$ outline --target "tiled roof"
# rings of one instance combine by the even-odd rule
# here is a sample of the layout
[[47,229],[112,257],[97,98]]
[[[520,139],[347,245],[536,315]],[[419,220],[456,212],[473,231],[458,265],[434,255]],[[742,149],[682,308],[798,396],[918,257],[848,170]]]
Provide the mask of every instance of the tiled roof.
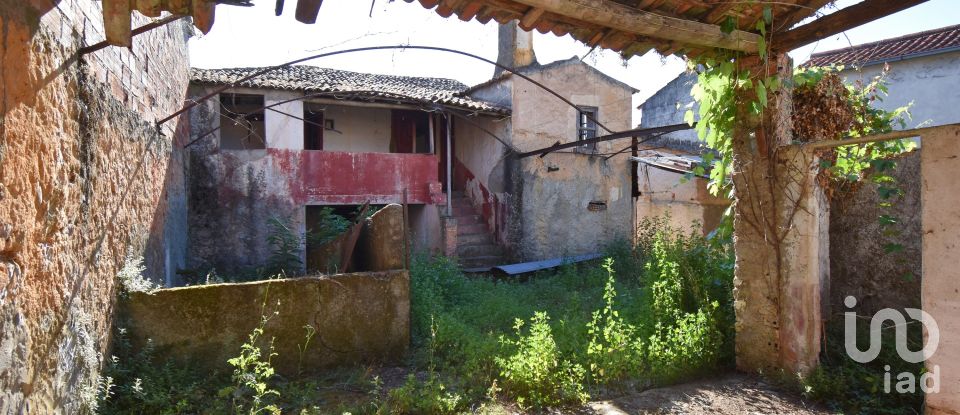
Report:
[[862,65],[866,64],[879,63],[901,57],[922,54],[929,54],[952,49],[960,49],[960,25],[954,25],[938,29],[921,32],[841,49],[813,54],[806,65],[821,66],[833,64],[841,64],[846,65],[857,64]]
[[[510,109],[460,94],[467,89],[466,85],[456,80],[440,78],[398,76],[362,73],[301,65],[296,65],[269,72],[234,86],[240,87],[298,91],[314,93],[321,92],[342,93],[346,99],[357,99],[398,102],[413,104],[421,104],[426,102],[478,112],[494,114],[510,114]],[[240,79],[264,68],[254,68],[191,69],[191,82],[196,84],[219,85],[231,84]]]

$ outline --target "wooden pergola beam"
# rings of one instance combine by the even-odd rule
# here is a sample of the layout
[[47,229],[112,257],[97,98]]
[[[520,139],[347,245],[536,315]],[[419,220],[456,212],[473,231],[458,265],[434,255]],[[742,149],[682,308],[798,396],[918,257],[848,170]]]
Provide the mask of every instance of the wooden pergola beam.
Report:
[[859,26],[925,2],[928,0],[866,0],[862,2],[835,12],[804,25],[778,34],[774,34],[771,47],[775,50],[786,52],[816,41]]
[[723,32],[719,26],[660,15],[636,9],[608,0],[514,0],[515,2],[542,9],[548,12],[633,34],[659,39],[673,41],[681,44],[699,47],[713,47],[749,53],[758,53],[760,35],[748,32],[735,30],[728,34]]

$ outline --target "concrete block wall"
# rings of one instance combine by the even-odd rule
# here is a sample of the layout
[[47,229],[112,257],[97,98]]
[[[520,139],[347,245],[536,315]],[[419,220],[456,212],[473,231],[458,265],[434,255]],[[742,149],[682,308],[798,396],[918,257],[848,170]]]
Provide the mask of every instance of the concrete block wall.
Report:
[[[0,413],[78,413],[88,408],[109,338],[117,274],[128,252],[145,257],[149,277],[160,283],[170,278],[184,258],[185,206],[180,152],[185,123],[173,119],[158,132],[153,122],[182,106],[188,81],[186,38],[193,33],[183,20],[134,38],[133,49],[108,48],[80,58],[78,48],[104,40],[100,3],[92,0],[30,1],[0,0],[0,25],[4,30],[0,48],[3,115],[0,148]],[[149,20],[135,15],[134,27]]]

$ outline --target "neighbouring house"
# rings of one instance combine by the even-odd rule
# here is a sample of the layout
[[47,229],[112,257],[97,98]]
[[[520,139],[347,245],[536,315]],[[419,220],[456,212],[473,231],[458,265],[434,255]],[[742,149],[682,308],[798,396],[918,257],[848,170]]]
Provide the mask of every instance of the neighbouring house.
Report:
[[[129,276],[143,266],[145,275],[161,284],[171,281],[177,269],[185,266],[186,242],[186,192],[184,188],[182,147],[187,138],[186,117],[175,117],[160,125],[156,121],[171,115],[184,104],[189,80],[187,41],[194,31],[187,19],[172,21],[130,39],[131,28],[151,23],[151,19],[137,13],[104,10],[106,2],[81,0],[27,2],[0,0],[0,22],[4,35],[0,45],[4,57],[0,89],[3,93],[0,135],[0,312],[0,414],[95,413],[100,370],[106,362],[121,269]],[[130,47],[94,47],[106,39],[123,40],[123,32]],[[214,5],[198,2],[196,10]]]
[[[603,126],[615,132],[630,129],[632,88],[573,58],[540,66],[533,56],[530,34],[517,29],[516,23],[502,27],[500,62],[537,81],[576,104],[574,108],[522,78],[498,71],[492,80],[470,88],[455,80],[368,74],[305,66],[292,66],[235,84],[261,68],[193,69],[191,96],[198,97],[231,86],[192,110],[189,185],[190,268],[226,271],[260,266],[270,253],[268,219],[280,216],[301,234],[314,229],[324,207],[348,214],[363,204],[406,203],[409,210],[407,224],[415,250],[457,255],[465,267],[487,267],[508,262],[596,252],[604,244],[629,237],[633,214],[629,153],[615,154],[622,144],[602,143],[536,157],[516,158],[516,153],[601,135]],[[314,263],[309,246],[300,248],[304,264]],[[448,163],[447,139],[452,157]]]
[[960,94],[952,92],[960,82],[960,24],[840,49],[812,54],[806,65],[820,66],[843,65],[841,75],[847,83],[861,82],[866,83],[883,72],[884,67],[888,65],[889,71],[886,78],[889,94],[876,106],[889,111],[912,103],[910,110],[912,119],[907,124],[907,128],[936,126],[960,122]]
[[[462,188],[467,199],[480,213],[495,241],[511,261],[527,261],[597,252],[606,244],[631,238],[634,213],[630,160],[630,140],[608,141],[550,153],[542,156],[516,157],[516,153],[541,149],[557,143],[569,143],[631,128],[631,99],[635,89],[606,75],[575,57],[543,65],[537,63],[533,50],[531,33],[521,30],[515,21],[500,26],[498,62],[547,87],[576,105],[571,106],[524,78],[498,69],[491,80],[472,87],[465,94],[510,108],[513,116],[502,120],[482,119],[460,130],[455,147],[455,188]],[[481,259],[471,265],[481,266],[489,264]]]
[[[708,189],[709,177],[694,174],[694,168],[703,163],[700,156],[709,150],[698,138],[695,130],[687,129],[667,133],[645,142],[648,149],[640,151],[638,174],[642,189],[636,203],[637,218],[669,214],[672,225],[685,229],[697,223],[705,234],[715,229],[730,203],[729,198],[712,195]],[[687,70],[659,90],[638,107],[641,111],[640,128],[652,128],[684,123],[685,114],[689,110],[696,110],[696,104],[689,93],[697,80],[697,73]]]
[[[477,118],[509,116],[509,109],[459,94],[468,87],[451,79],[378,75],[306,66],[291,66],[245,81],[214,96],[192,111],[189,181],[190,267],[202,270],[212,268],[225,273],[261,266],[270,253],[268,222],[275,216],[300,234],[319,229],[325,207],[347,216],[366,203],[377,205],[396,203],[408,205],[408,228],[416,250],[438,251],[441,247],[441,205],[445,205],[448,115],[451,139],[457,139],[461,121],[450,114],[468,114]],[[191,95],[197,98],[257,71],[262,68],[237,68],[229,69],[193,69]],[[319,262],[310,255],[323,253],[303,245],[300,254],[304,265]]]

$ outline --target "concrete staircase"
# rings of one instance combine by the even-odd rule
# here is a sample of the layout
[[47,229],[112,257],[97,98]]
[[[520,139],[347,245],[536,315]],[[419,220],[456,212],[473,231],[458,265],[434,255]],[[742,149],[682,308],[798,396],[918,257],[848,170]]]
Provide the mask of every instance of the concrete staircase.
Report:
[[502,248],[496,244],[481,215],[476,212],[469,199],[460,191],[454,191],[451,205],[453,214],[457,221],[458,232],[457,241],[457,248],[460,265],[465,269],[484,268],[505,264]]

